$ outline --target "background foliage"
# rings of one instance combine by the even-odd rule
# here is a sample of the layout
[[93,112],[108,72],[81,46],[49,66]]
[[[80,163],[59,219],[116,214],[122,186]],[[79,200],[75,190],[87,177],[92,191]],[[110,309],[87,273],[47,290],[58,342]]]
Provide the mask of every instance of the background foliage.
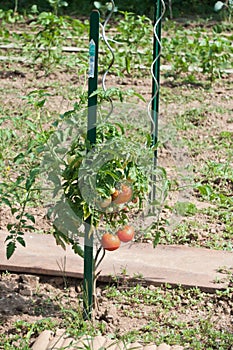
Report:
[[[186,13],[195,14],[208,15],[213,12],[213,8],[216,1],[214,0],[205,0],[201,1],[195,0],[172,0],[173,14],[175,16],[180,16]],[[153,0],[144,0],[143,2],[140,0],[115,0],[115,4],[120,11],[131,11],[141,15],[153,16],[153,8],[155,1]],[[93,7],[94,0],[67,0],[68,6],[63,8],[62,12],[66,14],[67,10],[70,14],[87,14]],[[31,8],[32,5],[37,5],[39,12],[52,9],[51,3],[47,0],[18,0],[18,11],[22,12]],[[15,5],[13,1],[8,0],[0,3],[0,8],[5,10],[12,9]],[[169,1],[165,0],[166,4]],[[103,2],[102,0],[99,2]]]

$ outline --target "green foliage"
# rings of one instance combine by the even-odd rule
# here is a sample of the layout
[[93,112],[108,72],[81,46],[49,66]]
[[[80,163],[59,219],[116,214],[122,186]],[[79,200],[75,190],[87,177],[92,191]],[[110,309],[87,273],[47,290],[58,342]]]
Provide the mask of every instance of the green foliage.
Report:
[[3,345],[2,349],[7,350],[13,350],[16,348],[15,344],[17,343],[17,349],[22,350],[29,350],[31,347],[31,342],[33,337],[37,336],[44,330],[51,330],[58,326],[56,322],[49,318],[44,318],[33,323],[28,322],[19,320],[14,323],[11,336],[8,337],[7,334],[2,334],[0,337],[0,345],[3,341]]
[[[111,204],[105,209],[100,206],[104,198],[111,198],[111,194],[119,187],[123,184],[129,185],[133,192],[133,198],[138,197],[139,199],[138,205],[141,207],[143,201],[145,200],[149,190],[147,173],[153,153],[149,146],[143,148],[142,143],[132,141],[126,136],[124,126],[119,123],[114,124],[105,122],[97,125],[97,140],[93,150],[87,139],[85,133],[78,136],[71,145],[70,149],[66,150],[66,160],[61,171],[58,168],[54,169],[49,165],[50,171],[48,175],[54,186],[54,193],[57,193],[59,188],[63,187],[64,194],[51,211],[49,214],[56,218],[54,224],[56,231],[56,237],[60,236],[63,241],[66,235],[72,244],[73,244],[79,226],[91,216],[93,226],[98,227],[100,220],[102,225],[107,228],[117,227],[117,225],[128,222],[127,214],[125,210],[126,203],[121,206]],[[64,209],[68,203],[67,215],[66,217]],[[62,174],[60,180],[55,174]],[[56,152],[56,146],[52,145],[54,152]],[[130,202],[127,207],[130,213]],[[48,157],[46,157],[46,164],[48,161]],[[50,164],[54,161],[52,157]],[[146,166],[145,158],[148,161]],[[48,151],[50,153],[51,146]]]
[[[72,67],[79,66],[84,73],[88,68],[87,50],[85,51],[85,44],[79,37],[88,35],[88,23],[79,21],[70,17],[58,16],[57,11],[63,4],[56,0],[53,4],[54,12],[41,12],[35,17],[38,10],[34,8],[29,28],[21,33],[9,30],[9,24],[26,21],[22,16],[14,14],[13,9],[7,12],[1,11],[2,23],[1,32],[5,42],[14,42],[23,46],[26,57],[48,73],[60,66]],[[225,74],[225,70],[231,68],[232,55],[231,36],[222,34],[223,24],[219,23],[214,26],[212,30],[207,32],[198,26],[187,29],[174,27],[174,23],[170,21],[165,21],[162,42],[162,64],[171,65],[171,71],[175,78],[184,79],[188,76],[189,80],[195,81],[200,73],[207,77],[211,82]],[[111,72],[120,75],[127,74],[140,76],[149,71],[152,61],[152,21],[144,15],[140,16],[128,11],[119,11],[117,16],[116,33],[109,37],[109,42],[114,50],[115,62]],[[100,66],[106,67],[111,59],[110,54],[104,43],[100,41],[100,50],[106,53],[99,56]],[[68,45],[84,48],[83,53],[79,55],[75,54],[67,54],[63,51],[63,47]],[[106,14],[104,10],[104,19]]]
[[[23,143],[18,139],[19,154],[17,150],[14,144],[14,153],[7,154],[3,145],[6,138],[9,146],[13,136],[13,145],[18,133],[13,133],[9,132],[11,129],[5,131],[2,135],[0,147],[1,156],[3,163],[7,160],[9,166],[4,169],[5,174],[4,179],[0,186],[0,202],[9,208],[12,216],[12,222],[8,222],[7,229],[9,233],[6,239],[7,247],[7,258],[9,259],[15,251],[18,244],[25,246],[25,242],[23,236],[25,231],[34,230],[35,218],[30,212],[28,206],[37,200],[40,190],[38,186],[37,179],[40,172],[39,164],[40,162],[39,152],[43,147],[47,139],[50,135],[49,131],[43,130],[41,122],[41,114],[48,94],[41,90],[34,90],[29,93],[26,98],[29,106],[36,110],[37,117],[34,121],[26,120],[23,123],[22,118],[13,118],[10,122],[15,122],[16,129],[24,127],[24,130],[34,136],[25,140],[27,143]],[[0,124],[10,120],[6,117],[0,119]]]
[[[148,17],[144,16],[137,16],[131,12],[122,12],[123,18],[120,19],[117,26],[117,30],[119,34],[116,34],[113,39],[117,42],[119,42],[119,51],[117,49],[116,64],[119,64],[120,69],[122,72],[126,71],[129,75],[132,71],[132,69],[139,71],[143,65],[147,65],[152,63],[151,58],[150,38],[152,35],[152,23]],[[145,57],[150,61],[144,61]]]
[[67,7],[68,5],[68,3],[66,1],[62,0],[48,0],[49,3],[52,7],[54,11],[54,13],[57,17],[59,9],[59,8],[63,7]]
[[162,54],[166,63],[171,63],[173,72],[178,76],[185,73],[191,76],[195,76],[200,72],[207,76],[212,83],[216,78],[220,78],[224,72],[224,69],[229,68],[233,53],[232,48],[230,44],[229,37],[225,37],[214,32],[211,34],[204,32],[199,29],[195,30],[186,30],[186,31],[179,29],[171,36],[163,38],[163,49]]
[[[77,28],[77,23],[81,24],[78,20],[74,20],[57,15],[50,12],[43,12],[38,15],[35,21],[31,22],[32,34],[23,34],[25,42],[24,47],[24,51],[32,58],[35,63],[39,62],[38,63],[48,72],[54,67],[61,63],[64,55],[62,49],[65,41],[74,34],[75,28]],[[82,24],[79,29],[83,30],[82,29]]]
[[[140,327],[140,330],[131,331],[124,334],[123,338],[125,342],[129,342],[140,341],[147,344],[148,343],[160,344],[164,342],[171,345],[176,345],[183,346],[192,349],[212,349],[218,341],[218,348],[223,350],[230,346],[233,338],[230,330],[223,329],[217,329],[212,321],[207,306],[207,302],[212,311],[212,306],[219,302],[224,296],[218,293],[210,300],[208,294],[201,292],[198,288],[184,289],[180,287],[175,288],[168,285],[150,290],[140,285],[135,286],[127,286],[119,288],[112,286],[108,288],[106,295],[110,300],[114,299],[116,303],[127,305],[123,310],[123,314],[127,317],[137,318],[139,322],[145,316],[142,314],[140,305],[148,305],[151,312],[150,321]],[[187,313],[187,305],[189,305],[189,314],[194,310],[199,310],[200,314],[197,313],[191,320],[186,321]],[[225,297],[230,299],[232,288],[226,292]]]

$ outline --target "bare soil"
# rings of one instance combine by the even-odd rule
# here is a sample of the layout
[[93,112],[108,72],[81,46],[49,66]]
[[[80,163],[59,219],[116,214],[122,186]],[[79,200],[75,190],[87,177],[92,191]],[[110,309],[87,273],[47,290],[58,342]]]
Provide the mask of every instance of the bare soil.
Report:
[[[162,75],[161,88],[160,117],[162,131],[166,130],[163,146],[159,152],[159,165],[163,166],[171,178],[175,178],[177,174],[177,164],[182,168],[187,161],[193,166],[192,176],[201,178],[200,165],[212,160],[221,163],[232,161],[222,148],[215,147],[212,142],[213,138],[222,142],[220,135],[221,131],[233,133],[233,101],[233,75],[229,75],[224,79],[215,83],[211,88],[206,89],[204,81],[199,84],[181,83],[166,79]],[[58,326],[66,326],[61,308],[74,310],[80,312],[80,298],[82,298],[80,281],[68,280],[61,278],[7,274],[1,275],[0,286],[0,332],[9,336],[17,332],[14,322],[18,320],[33,323],[48,317],[57,322]],[[18,107],[23,103],[21,97],[39,86],[51,93],[47,108],[52,114],[65,112],[72,107],[73,102],[61,94],[61,89],[70,84],[76,85],[80,84],[76,73],[58,72],[48,77],[38,76],[17,64],[13,66],[9,64],[7,68],[2,67],[0,74],[2,94],[1,103],[3,107],[13,107],[16,112]],[[99,308],[95,316],[95,321],[104,325],[103,329],[106,334],[113,333],[123,334],[133,330],[141,331],[154,317],[158,319],[164,317],[160,307],[155,305],[137,304],[127,301],[119,303],[115,300],[106,296],[106,286],[100,286],[97,290],[99,304]],[[205,295],[204,299],[198,302],[196,306],[188,307],[188,299],[183,303],[187,303],[186,310],[173,307],[168,313],[168,316],[176,315],[180,321],[187,323],[192,320],[198,324],[200,318],[207,318],[215,325],[216,329],[222,329],[232,333],[233,309],[232,300],[221,298],[216,295]],[[212,234],[223,235],[225,227],[218,218],[208,222],[208,215],[198,211],[193,217],[193,221],[199,222],[199,228],[190,228],[194,243],[205,247]],[[151,93],[151,78],[118,78],[113,76],[107,82],[108,86],[116,86],[127,88],[133,88],[149,101]],[[179,199],[185,198],[192,203],[199,209],[213,206],[208,202],[201,200],[197,192],[191,189],[186,192],[175,191],[169,194],[168,204],[172,205]],[[191,121],[189,129],[179,131],[179,135],[174,136],[172,127],[175,117],[193,109],[199,109],[204,113],[197,118],[196,113]],[[51,227],[45,216],[45,208],[33,208],[36,219],[36,229],[40,232],[48,232]],[[7,225],[12,218],[8,209],[3,206],[0,210],[0,227],[5,230]],[[187,218],[172,217],[169,210],[164,209],[162,218],[170,220],[170,227]],[[182,138],[193,141],[193,148],[183,148],[183,143],[179,143]],[[222,187],[229,195],[233,195],[233,181]],[[52,87],[51,81],[60,83],[60,92],[56,92]],[[206,150],[197,146],[206,141]],[[146,108],[145,104],[139,100],[138,104]],[[222,186],[220,179],[215,186]],[[126,288],[130,286],[122,286],[118,288]]]
[[[48,328],[52,327],[66,329],[69,333],[72,316],[69,312],[73,312],[81,317],[83,305],[82,302],[81,281],[69,278],[40,276],[20,274],[8,274],[1,275],[0,286],[0,291],[1,295],[0,302],[1,323],[0,328],[1,333],[9,337],[17,332],[24,336],[27,334],[27,323],[32,324],[39,324],[41,320],[50,319],[47,323]],[[138,332],[138,334],[145,332],[147,325],[154,321],[164,324],[170,320],[176,318],[178,322],[184,322],[186,325],[191,324],[198,327],[200,320],[207,319],[212,324],[216,330],[220,330],[228,332],[233,332],[233,327],[232,323],[233,319],[233,304],[232,299],[223,295],[207,294],[203,293],[201,298],[196,297],[196,302],[192,303],[190,297],[187,293],[180,294],[181,301],[167,309],[163,303],[149,304],[142,298],[141,302],[135,301],[133,297],[124,297],[119,300],[117,297],[111,297],[109,293],[106,285],[98,285],[97,290],[98,304],[97,308],[93,311],[94,319],[90,329],[100,329],[103,335],[108,335],[122,336],[129,332]],[[133,285],[121,282],[117,286],[119,291],[133,288]],[[161,298],[166,299],[167,292],[166,288],[160,290]],[[148,292],[153,293],[156,289],[153,285],[141,288],[147,288]],[[40,332],[35,331],[31,339],[32,344]],[[19,320],[22,326],[20,330],[15,326]],[[172,296],[175,297],[176,290]],[[14,346],[17,348],[17,341]]]

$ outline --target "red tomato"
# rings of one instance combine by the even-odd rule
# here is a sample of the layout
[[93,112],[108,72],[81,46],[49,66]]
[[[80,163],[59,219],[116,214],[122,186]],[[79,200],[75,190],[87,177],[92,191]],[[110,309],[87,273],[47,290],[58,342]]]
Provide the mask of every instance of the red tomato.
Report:
[[126,225],[126,226],[121,229],[120,228],[117,232],[117,235],[120,240],[120,241],[124,242],[128,242],[132,240],[134,237],[135,232],[133,227],[128,225]]
[[116,190],[112,195],[112,199],[115,205],[116,204],[122,204],[127,202],[131,200],[133,193],[132,188],[124,184],[123,183],[120,190]]
[[120,240],[117,235],[113,235],[113,234],[106,232],[102,237],[101,241],[101,245],[102,245],[104,249],[111,251],[113,251],[119,248],[121,243]]

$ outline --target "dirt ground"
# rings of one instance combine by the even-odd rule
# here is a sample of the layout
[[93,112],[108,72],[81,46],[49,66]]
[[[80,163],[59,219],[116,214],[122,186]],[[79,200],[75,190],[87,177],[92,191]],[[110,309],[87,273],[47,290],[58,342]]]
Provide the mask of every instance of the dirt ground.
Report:
[[[22,336],[26,336],[27,332],[27,323],[39,325],[41,321],[49,318],[47,325],[48,329],[55,325],[58,328],[67,329],[68,333],[72,327],[72,311],[78,315],[82,315],[82,301],[81,282],[70,278],[37,276],[33,275],[17,274],[5,274],[1,276],[0,285],[1,298],[0,299],[0,306],[1,320],[0,329],[1,333],[9,337],[19,331]],[[200,298],[196,297],[196,301],[192,304],[187,294],[181,294],[181,303],[174,304],[169,311],[164,304],[151,305],[144,302],[139,303],[133,300],[133,297],[119,300],[116,296],[111,296],[105,284],[97,286],[98,308],[93,311],[94,316],[94,320],[91,326],[97,329],[101,329],[103,335],[123,335],[130,332],[136,332],[141,333],[146,332],[146,326],[155,320],[163,324],[176,317],[178,322],[184,322],[185,325],[194,324],[198,327],[201,319],[207,319],[211,324],[215,324],[215,329],[225,331],[232,332],[233,303],[230,297],[205,294]],[[119,283],[117,286],[119,291],[129,289],[134,286],[126,283]],[[144,287],[151,293],[157,289],[153,285]],[[32,344],[40,333],[35,331],[31,339]],[[166,289],[161,289],[160,294],[162,299],[166,294]],[[20,322],[18,329],[15,324]],[[14,344],[17,349],[17,340]],[[79,327],[77,323],[77,333]]]
[[[219,149],[212,144],[212,139],[219,137],[220,131],[233,133],[233,114],[228,112],[233,112],[233,76],[228,75],[222,80],[214,84],[212,88],[206,89],[203,84],[178,83],[172,80],[162,77],[161,86],[160,118],[161,134],[163,138],[163,146],[159,152],[159,165],[163,166],[171,179],[176,177],[178,168],[183,172],[187,163],[193,167],[189,178],[198,177],[202,163],[213,160],[220,163],[229,162],[229,155],[225,154],[223,148]],[[63,325],[64,321],[61,307],[80,311],[80,302],[81,292],[80,281],[68,280],[61,278],[7,274],[1,275],[0,286],[0,332],[9,335],[16,332],[14,323],[18,320],[32,323],[47,317],[57,321],[59,325]],[[154,305],[135,304],[127,302],[118,303],[112,298],[106,297],[105,287],[101,286],[97,289],[99,301],[99,310],[96,314],[96,321],[104,324],[105,332],[122,334],[129,331],[143,329],[151,319],[153,313],[157,318],[162,317],[158,307]],[[191,320],[197,322],[200,317],[209,317],[218,329],[225,329],[232,332],[233,305],[231,300],[207,295],[200,303],[179,313],[179,309],[172,308],[171,313],[178,315],[179,319],[187,323]],[[18,64],[14,68],[0,71],[1,87],[3,94],[1,100],[3,106],[12,105],[16,111],[22,102],[19,96],[26,94],[38,85],[33,74],[24,72]],[[76,74],[57,73],[47,77],[38,78],[40,86],[52,94],[47,106],[51,113],[57,112],[61,113],[71,108],[73,102],[61,95],[51,88],[51,80],[60,82],[60,89],[68,84],[79,84]],[[199,226],[190,229],[194,241],[200,246],[205,246],[211,234],[222,234],[225,229],[224,224],[216,218],[206,224],[208,217],[205,213],[198,212],[192,219],[199,222]],[[134,89],[142,95],[148,102],[151,92],[151,79],[137,79],[129,78],[125,79],[112,76],[107,83],[108,85]],[[187,191],[173,191],[168,198],[168,204],[172,205],[178,200],[186,200],[195,204],[198,209],[212,206],[209,202],[202,201],[196,191],[191,189]],[[174,115],[181,114],[193,109],[199,109],[204,112],[197,118],[195,113],[191,122],[194,127],[176,132],[173,122]],[[36,218],[36,227],[39,232],[49,232],[50,224],[46,221],[44,209],[32,208]],[[176,225],[183,219],[165,208],[162,213],[164,221],[168,219],[170,228]],[[0,227],[5,230],[10,217],[8,208],[0,207]],[[181,137],[194,141],[195,146],[188,149],[181,141]],[[233,192],[233,182],[229,182],[226,187],[224,183],[224,191],[228,190],[230,196]],[[140,101],[135,106],[144,109],[147,105]],[[198,146],[205,141],[207,146],[206,151]],[[130,315],[131,308],[138,312]],[[12,88],[11,92],[4,95],[4,90],[8,91]],[[215,186],[222,186],[220,179]]]

